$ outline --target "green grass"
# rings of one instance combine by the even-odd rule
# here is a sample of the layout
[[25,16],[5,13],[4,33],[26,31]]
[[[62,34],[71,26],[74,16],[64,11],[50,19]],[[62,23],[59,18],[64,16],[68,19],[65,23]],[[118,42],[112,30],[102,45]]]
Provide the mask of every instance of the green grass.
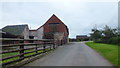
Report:
[[[7,57],[12,56],[20,54],[17,52],[13,52],[15,53],[11,53],[1,54],[0,55],[2,55],[2,59],[3,58]],[[16,57],[8,59],[1,61],[0,62],[1,63],[3,63],[8,62],[14,60],[19,59],[19,57]]]
[[[19,55],[19,52],[12,52],[14,53],[10,53],[0,54],[1,57],[2,55],[2,58],[9,57],[10,56]],[[16,57],[8,59],[1,61],[0,62],[1,63],[3,63],[8,62],[14,60],[19,59],[19,57]],[[26,56],[32,55],[37,53],[35,52],[31,53],[30,53],[23,55]],[[24,53],[26,52],[30,52],[35,50],[25,50]],[[38,51],[38,53],[43,52],[43,50],[39,50],[41,51]],[[48,50],[50,49],[45,49]]]
[[116,66],[120,67],[120,63],[118,63],[119,59],[118,58],[118,47],[120,47],[120,46],[109,44],[98,43],[90,42],[86,42],[86,44],[95,50],[99,53],[105,58],[109,61],[115,66]]

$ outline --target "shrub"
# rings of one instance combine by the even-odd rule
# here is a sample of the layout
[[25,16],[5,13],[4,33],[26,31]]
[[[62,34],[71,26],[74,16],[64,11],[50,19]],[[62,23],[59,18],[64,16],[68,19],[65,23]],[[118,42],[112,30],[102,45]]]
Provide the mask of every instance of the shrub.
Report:
[[120,46],[120,37],[113,37],[109,39],[108,42],[108,43],[113,44],[119,44]]
[[102,39],[97,39],[93,41],[96,43],[103,43]]
[[120,45],[120,36],[118,37],[112,37],[109,39],[104,39],[106,38],[94,40],[95,43],[104,43],[111,44],[115,44]]

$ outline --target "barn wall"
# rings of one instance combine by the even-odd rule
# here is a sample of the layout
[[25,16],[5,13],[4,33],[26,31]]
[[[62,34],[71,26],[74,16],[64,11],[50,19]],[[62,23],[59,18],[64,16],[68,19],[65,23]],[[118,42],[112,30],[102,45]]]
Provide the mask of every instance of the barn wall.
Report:
[[66,28],[64,23],[54,16],[48,20],[44,25],[44,32],[50,32],[49,25],[49,23],[60,23],[58,27],[57,27],[59,31],[60,32],[64,32],[66,37],[68,35],[67,32]]
[[37,31],[37,35],[38,39],[42,39],[43,37],[43,31],[44,31],[43,27],[39,28]]
[[29,29],[30,28],[26,27],[23,32],[22,35],[24,38],[25,39],[29,39]]

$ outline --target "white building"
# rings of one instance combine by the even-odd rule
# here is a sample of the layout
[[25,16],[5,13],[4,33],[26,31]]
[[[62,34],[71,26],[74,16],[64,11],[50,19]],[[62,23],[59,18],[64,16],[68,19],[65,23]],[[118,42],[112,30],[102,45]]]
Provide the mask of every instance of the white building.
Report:
[[30,34],[29,32],[31,39],[43,39],[43,27],[41,27],[36,30],[30,30]]

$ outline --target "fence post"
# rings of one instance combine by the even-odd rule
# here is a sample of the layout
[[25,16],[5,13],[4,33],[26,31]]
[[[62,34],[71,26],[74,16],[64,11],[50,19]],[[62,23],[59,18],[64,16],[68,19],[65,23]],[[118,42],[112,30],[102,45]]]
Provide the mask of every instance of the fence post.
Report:
[[24,45],[20,45],[20,59],[23,60],[24,58],[24,53],[23,55],[24,51]]
[[53,40],[53,49],[57,48],[56,47],[56,42],[57,41]]
[[57,44],[59,47],[59,40],[57,40]]
[[46,51],[45,48],[46,50],[45,42],[43,42],[43,53],[47,52]]
[[50,51],[52,46],[50,43]]
[[62,40],[60,40],[60,45],[62,45]]
[[55,46],[55,42],[56,42],[54,38],[52,45],[53,43],[53,49],[57,48]]
[[38,51],[37,47],[37,43],[36,46],[36,54],[38,53],[37,49]]

